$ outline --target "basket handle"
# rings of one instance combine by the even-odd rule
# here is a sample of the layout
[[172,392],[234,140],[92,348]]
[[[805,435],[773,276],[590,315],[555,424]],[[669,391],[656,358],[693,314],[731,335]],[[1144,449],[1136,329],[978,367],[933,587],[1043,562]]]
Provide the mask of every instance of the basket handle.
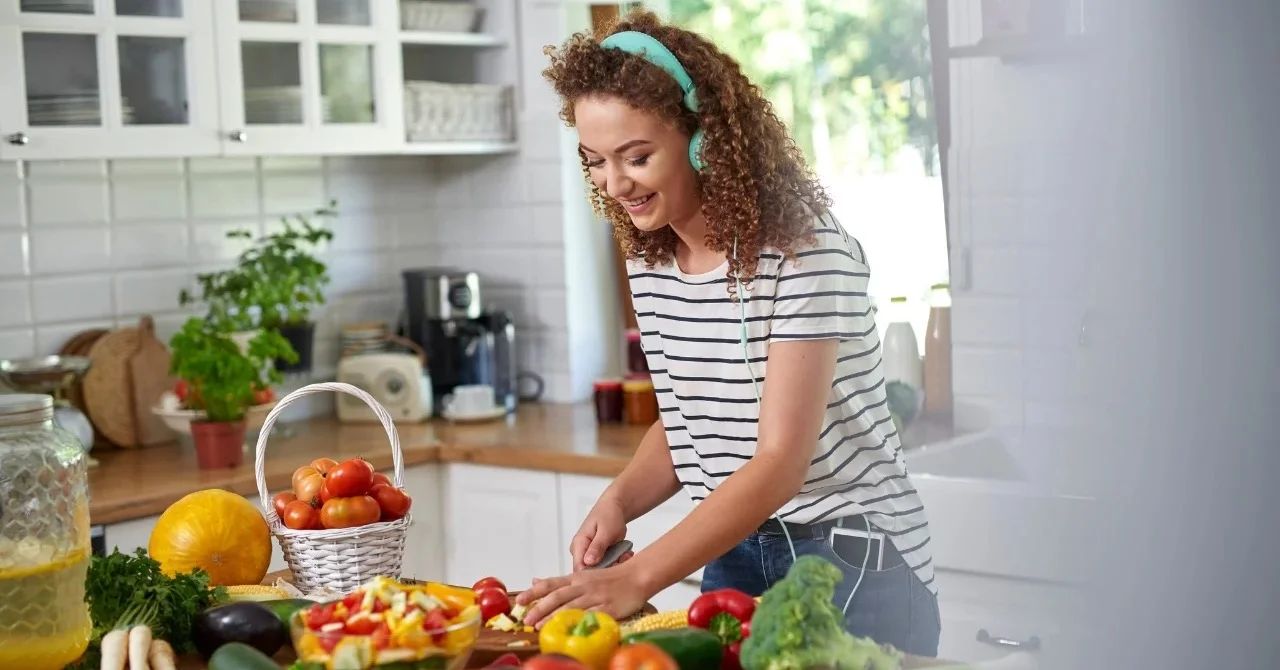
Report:
[[287,395],[276,404],[268,414],[259,433],[255,450],[255,476],[261,505],[268,520],[278,518],[270,499],[266,482],[265,469],[266,446],[270,433],[279,414],[294,400],[310,395],[332,391],[349,394],[358,398],[368,405],[381,423],[390,442],[393,462],[393,483],[398,488],[403,488],[403,457],[399,438],[392,417],[380,403],[366,392],[350,384],[339,382],[321,382],[308,385],[298,389]]

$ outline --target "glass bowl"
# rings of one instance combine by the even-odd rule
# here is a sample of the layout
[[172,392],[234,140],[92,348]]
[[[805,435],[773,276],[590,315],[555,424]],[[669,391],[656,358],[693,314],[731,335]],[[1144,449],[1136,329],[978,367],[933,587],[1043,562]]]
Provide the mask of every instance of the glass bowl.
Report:
[[[478,610],[466,620],[457,621],[443,628],[429,629],[419,626],[391,633],[389,641],[383,634],[377,641],[374,635],[351,634],[340,628],[326,631],[327,625],[318,630],[309,629],[304,620],[307,608],[294,613],[290,620],[290,630],[294,648],[303,667],[330,668],[341,663],[340,667],[357,667],[366,669],[392,665],[399,670],[461,670],[466,667],[480,633],[481,623]],[[377,647],[385,640],[381,649]]]

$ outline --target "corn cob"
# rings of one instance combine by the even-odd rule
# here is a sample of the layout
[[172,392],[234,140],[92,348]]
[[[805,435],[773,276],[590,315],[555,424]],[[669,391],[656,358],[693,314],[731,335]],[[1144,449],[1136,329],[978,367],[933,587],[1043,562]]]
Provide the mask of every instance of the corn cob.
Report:
[[252,585],[235,585],[226,587],[229,602],[250,601],[261,601],[290,598],[289,594],[276,586]]
[[623,625],[623,633],[627,634],[657,630],[684,628],[688,626],[687,611],[682,609],[665,611],[645,616]]

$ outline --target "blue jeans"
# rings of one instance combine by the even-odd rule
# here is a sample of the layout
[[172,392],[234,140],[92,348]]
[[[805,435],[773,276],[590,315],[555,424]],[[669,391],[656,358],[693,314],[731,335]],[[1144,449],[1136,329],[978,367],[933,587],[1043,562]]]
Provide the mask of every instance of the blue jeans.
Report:
[[[834,598],[837,609],[843,607],[860,573],[865,573],[845,617],[845,627],[852,634],[873,639],[879,643],[887,643],[906,653],[928,657],[936,657],[940,631],[940,621],[937,599],[908,566],[886,547],[885,556],[887,565],[891,553],[898,563],[883,570],[861,570],[860,565],[851,565],[833,554],[823,529],[819,528],[809,537],[792,536],[797,555],[818,555],[841,568],[845,578],[837,587]],[[758,596],[787,574],[793,560],[784,535],[755,533],[704,569],[702,588],[704,592],[721,588],[733,588]]]

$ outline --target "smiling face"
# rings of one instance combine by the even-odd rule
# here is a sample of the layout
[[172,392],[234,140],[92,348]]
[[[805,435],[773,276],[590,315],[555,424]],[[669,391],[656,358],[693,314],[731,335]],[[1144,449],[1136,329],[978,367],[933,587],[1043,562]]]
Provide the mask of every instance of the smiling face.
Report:
[[673,124],[652,113],[635,108],[616,97],[593,96],[580,99],[574,104],[574,115],[580,139],[580,149],[585,158],[591,180],[600,191],[621,204],[637,228],[648,233],[670,224],[679,225],[698,215],[701,206],[697,176],[688,159],[689,135]]

